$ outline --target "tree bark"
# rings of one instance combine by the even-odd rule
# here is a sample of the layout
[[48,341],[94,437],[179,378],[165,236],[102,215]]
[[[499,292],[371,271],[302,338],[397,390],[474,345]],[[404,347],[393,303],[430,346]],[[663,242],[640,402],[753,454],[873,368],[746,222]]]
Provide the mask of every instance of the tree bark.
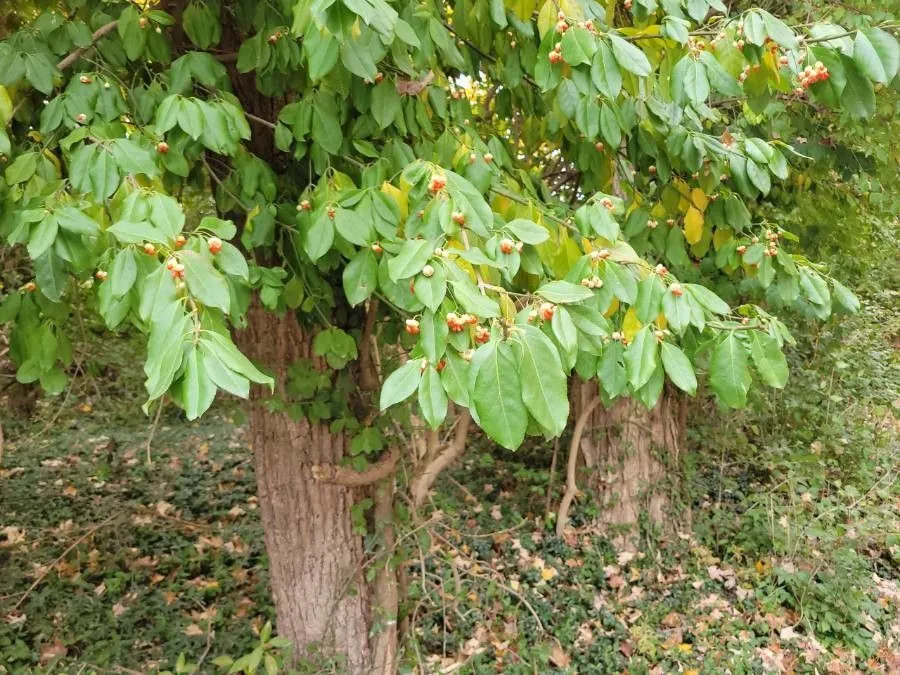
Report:
[[[597,406],[591,414],[586,433],[580,438],[580,452],[589,474],[586,484],[595,494],[600,508],[598,523],[621,542],[632,541],[641,516],[645,514],[650,523],[668,529],[676,525],[672,497],[680,491],[679,466],[684,450],[686,423],[686,402],[683,396],[666,388],[655,408],[648,410],[636,401],[629,399],[618,401],[609,408]],[[573,409],[576,419],[597,395],[597,385],[576,380],[572,387]]]
[[[355,495],[352,487],[317,479],[314,467],[339,464],[345,454],[347,441],[341,434],[332,434],[327,425],[292,420],[287,414],[269,410],[264,403],[268,393],[257,387],[252,396],[250,424],[260,504],[279,634],[293,641],[298,658],[303,658],[308,648],[314,646],[344,659],[347,673],[386,672],[373,669],[373,653],[369,640],[372,594],[363,576],[364,549],[361,538],[352,531],[351,510]],[[250,358],[275,370],[276,379],[282,387],[287,367],[297,359],[312,359],[311,335],[302,329],[291,312],[282,319],[255,306],[248,314],[248,328],[238,336],[241,346]]]

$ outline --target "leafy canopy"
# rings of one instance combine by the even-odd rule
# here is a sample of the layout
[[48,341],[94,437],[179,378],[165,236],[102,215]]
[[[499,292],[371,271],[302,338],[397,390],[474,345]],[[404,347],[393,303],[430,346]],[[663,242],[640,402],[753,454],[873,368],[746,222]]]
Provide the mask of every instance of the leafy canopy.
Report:
[[[759,8],[730,17],[721,0],[633,0],[627,9],[613,2],[486,0],[444,3],[376,0],[186,0],[169,15],[149,2],[70,0],[36,13],[0,42],[0,235],[27,260],[27,272],[1,301],[0,321],[12,323],[11,353],[21,382],[38,381],[50,393],[65,389],[72,307],[88,302],[112,330],[131,325],[148,334],[145,368],[148,402],[168,394],[194,419],[209,407],[218,389],[246,397],[251,383],[273,383],[234,346],[229,329],[242,326],[253,295],[272,313],[295,312],[316,335],[315,352],[342,370],[360,354],[363,311],[376,312],[382,341],[401,345],[387,353],[409,359],[383,378],[382,409],[413,398],[430,426],[442,424],[451,402],[466,409],[499,444],[515,448],[527,434],[558,435],[568,417],[567,376],[598,379],[604,400],[629,395],[653,407],[667,378],[691,395],[702,373],[723,405],[742,406],[753,379],[782,388],[788,377],[782,346],[792,338],[773,310],[794,307],[824,320],[835,307],[854,312],[859,303],[847,288],[790,248],[796,239],[782,224],[753,220],[750,208],[804,159],[791,145],[767,132],[766,119],[814,104],[860,119],[875,114],[877,88],[897,85],[900,48],[890,26],[846,27],[822,22],[797,29]],[[721,298],[756,294],[763,304],[731,306]]]

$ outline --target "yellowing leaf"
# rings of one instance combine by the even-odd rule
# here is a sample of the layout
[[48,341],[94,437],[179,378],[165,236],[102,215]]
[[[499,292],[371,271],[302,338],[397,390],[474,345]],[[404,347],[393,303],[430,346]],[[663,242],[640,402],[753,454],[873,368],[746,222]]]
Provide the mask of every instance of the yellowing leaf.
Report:
[[5,87],[0,86],[0,127],[5,127],[12,116],[14,106],[8,91]]
[[643,324],[638,320],[636,311],[633,306],[627,311],[623,320],[622,330],[626,339],[629,343],[643,326]]
[[701,211],[705,211],[708,204],[709,200],[705,192],[700,187],[695,187],[690,193],[692,205]]
[[663,313],[660,313],[656,319],[656,323],[660,330],[666,330],[668,323],[667,319]]
[[496,194],[491,202],[491,209],[508,220],[513,219],[508,216],[509,209],[515,206],[512,200],[502,195]]
[[774,52],[766,50],[762,60],[762,64],[765,70],[776,83],[780,82],[781,77]]
[[684,233],[686,241],[691,244],[696,244],[701,240],[703,233],[704,216],[701,212],[692,206],[688,210],[684,220]]
[[713,243],[715,250],[719,250],[724,244],[733,239],[733,232],[731,228],[726,227],[724,228],[718,228],[713,235]]
[[604,316],[608,318],[615,314],[619,307],[619,300],[614,297],[608,309],[604,312]]
[[502,293],[499,298],[500,302],[501,312],[504,318],[514,323],[517,311],[514,303],[506,293]]
[[404,189],[398,188],[386,181],[382,185],[382,192],[392,197],[399,207],[401,215],[401,220],[405,220],[408,216],[408,198],[409,188],[408,184],[404,185]]
[[[505,5],[511,11],[522,21],[530,21],[532,15],[535,9],[537,4],[536,0],[506,0]],[[547,5],[553,5],[549,1]]]

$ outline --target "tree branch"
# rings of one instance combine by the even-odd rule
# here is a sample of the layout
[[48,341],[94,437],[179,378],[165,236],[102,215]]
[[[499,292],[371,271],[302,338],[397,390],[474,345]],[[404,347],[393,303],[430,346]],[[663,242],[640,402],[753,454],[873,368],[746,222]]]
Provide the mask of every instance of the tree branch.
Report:
[[362,487],[374,484],[387,477],[393,472],[400,457],[400,453],[398,447],[392,447],[389,453],[369,468],[363,471],[357,471],[346,467],[342,467],[329,464],[318,464],[311,467],[314,479],[324,482],[350,487]]
[[602,400],[597,395],[587,405],[578,417],[573,432],[568,456],[566,490],[558,508],[556,528],[557,537],[563,537],[568,518],[568,511],[578,491],[576,480],[577,459],[582,436],[592,413]]
[[421,505],[427,497],[428,492],[441,472],[448,467],[465,451],[466,441],[471,420],[471,416],[468,410],[462,410],[457,419],[457,428],[452,442],[447,445],[444,451],[427,463],[424,467],[412,480],[409,489],[413,505],[417,507]]
[[62,71],[74,64],[82,55],[92,48],[96,42],[116,29],[118,25],[118,20],[114,20],[102,26],[93,33],[91,37],[91,43],[84,47],[80,47],[75,50],[58,62],[57,69]]

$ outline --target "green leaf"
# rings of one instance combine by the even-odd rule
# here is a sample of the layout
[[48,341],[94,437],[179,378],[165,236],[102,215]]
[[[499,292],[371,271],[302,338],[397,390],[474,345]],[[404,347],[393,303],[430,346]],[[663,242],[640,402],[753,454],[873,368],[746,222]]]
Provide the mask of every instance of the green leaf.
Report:
[[443,387],[440,376],[434,366],[429,365],[422,374],[418,389],[418,401],[425,420],[432,429],[438,428],[443,422],[447,413],[448,399]]
[[434,242],[424,239],[405,240],[397,256],[388,261],[388,269],[391,280],[396,281],[409,278],[419,273],[434,253]]
[[49,249],[39,257],[33,260],[35,275],[35,280],[41,293],[50,300],[55,302],[59,301],[66,287],[67,279],[62,261],[54,252],[53,249]]
[[109,272],[109,278],[108,282],[111,286],[110,291],[113,297],[121,297],[130,291],[136,280],[137,276],[137,264],[133,249],[129,248],[120,250],[114,259]]
[[413,394],[417,389],[422,376],[421,359],[411,359],[390,374],[384,381],[380,396],[380,407],[382,411],[395,404],[403,401]]
[[559,304],[580,302],[593,297],[593,292],[588,288],[566,281],[559,280],[546,283],[539,287],[535,292],[535,294],[551,302]]
[[849,313],[856,313],[860,308],[860,302],[853,292],[848,288],[836,280],[831,279],[834,299],[842,309]]
[[622,363],[624,348],[620,341],[614,341],[604,345],[598,372],[598,376],[603,389],[610,398],[614,398],[624,392],[628,383],[626,370]]
[[512,233],[517,239],[527,244],[536,245],[540,244],[549,239],[549,233],[547,229],[529,220],[519,218],[513,220],[506,225],[506,229]]
[[33,260],[40,256],[52,246],[56,238],[59,229],[57,217],[53,214],[49,214],[35,226],[28,241],[27,248],[29,255]]
[[374,239],[374,233],[370,223],[363,220],[355,211],[344,208],[337,208],[335,213],[334,222],[335,227],[338,233],[347,241],[358,246],[368,246]]
[[614,55],[616,60],[621,67],[631,72],[640,77],[646,77],[651,73],[652,69],[649,61],[644,53],[641,49],[630,42],[614,34],[610,34],[609,37]]
[[604,41],[600,41],[599,47],[592,60],[591,77],[593,84],[602,95],[609,99],[616,99],[621,91],[622,83],[622,77],[619,66],[609,45]]
[[166,241],[165,235],[159,230],[146,221],[137,222],[125,221],[120,221],[109,227],[107,231],[112,234],[120,241],[127,244],[140,244],[146,242],[161,244]]
[[470,402],[468,380],[469,363],[464,360],[453,351],[449,351],[445,356],[446,364],[440,374],[444,389],[451,400],[458,405],[469,408]]
[[221,357],[220,353],[215,350],[215,345],[202,338],[198,344],[203,357],[203,363],[206,374],[215,386],[234,395],[245,399],[249,397],[250,382],[247,378],[231,369]]
[[430,364],[437,364],[446,351],[449,332],[448,324],[443,316],[429,310],[422,315],[420,322],[420,331],[418,343],[422,348],[424,356]]
[[215,269],[208,258],[193,251],[185,250],[179,254],[179,259],[185,268],[185,278],[189,292],[202,303],[211,307],[217,307],[227,314],[230,309],[230,295],[227,282],[220,272]]
[[730,306],[712,291],[702,285],[694,284],[682,284],[688,294],[702,306],[709,311],[716,314],[727,315],[731,312]]
[[500,306],[497,302],[479,292],[473,283],[467,280],[464,281],[460,280],[451,282],[454,296],[464,310],[481,318],[492,318],[501,316]]
[[625,366],[628,379],[633,388],[637,389],[644,385],[649,380],[657,366],[657,344],[656,339],[649,326],[644,326],[635,336],[634,340],[626,349],[624,355]]
[[859,69],[865,76],[874,81],[880,83],[884,83],[888,82],[886,70],[877,51],[872,43],[869,39],[862,31],[858,31],[854,42],[853,55],[853,59]]
[[524,439],[528,423],[528,411],[522,399],[522,390],[516,361],[510,346],[502,342],[492,342],[478,350],[485,350],[476,375],[473,391],[473,400],[479,424],[491,439],[503,447],[512,450],[520,446]]
[[363,42],[361,33],[359,37],[347,36],[341,46],[341,60],[344,66],[352,73],[361,78],[372,81],[376,78],[377,72],[377,67],[370,52],[370,45]]
[[658,275],[652,273],[638,284],[638,295],[634,306],[636,311],[638,320],[643,324],[648,324],[655,320],[660,312],[662,299],[665,292],[663,284]]
[[750,340],[750,352],[755,366],[762,380],[770,386],[780,389],[786,385],[789,373],[787,361],[776,339],[767,334],[760,331],[751,331],[749,336]]
[[474,185],[458,174],[448,170],[445,174],[447,183],[447,191],[450,196],[455,210],[464,214],[466,227],[482,237],[488,237],[493,227],[493,212],[481,193]]
[[212,351],[227,367],[244,376],[253,382],[274,388],[274,379],[258,370],[249,359],[240,352],[229,337],[213,331],[204,331],[202,340],[207,340]]
[[875,97],[872,83],[862,74],[854,61],[842,54],[841,61],[846,79],[846,83],[841,96],[841,105],[853,116],[861,119],[871,117],[875,110]]
[[306,233],[305,242],[305,249],[311,260],[315,262],[329,251],[332,247],[334,240],[334,224],[331,218],[328,217],[327,213],[324,209]]
[[688,55],[682,58],[676,65],[672,75],[672,88],[673,98],[678,102],[683,103],[688,100],[697,105],[704,104],[709,96],[710,88],[706,67],[699,61]]
[[226,241],[223,241],[221,250],[215,256],[215,264],[224,272],[230,275],[239,277],[247,281],[249,280],[249,269],[247,261],[242,253],[233,245]]
[[745,406],[748,392],[751,382],[746,349],[738,337],[736,331],[729,331],[725,337],[715,348],[711,356],[709,366],[709,381],[712,389],[721,402],[730,407],[736,408]]
[[661,345],[661,358],[665,372],[673,383],[679,388],[692,396],[696,393],[697,382],[693,367],[687,357],[679,347],[664,341]]
[[385,79],[373,88],[372,95],[372,101],[371,114],[381,129],[385,129],[392,124],[397,116],[401,111],[401,99],[394,86],[389,80]]
[[691,308],[689,298],[685,293],[680,296],[675,296],[673,293],[666,291],[662,298],[662,310],[672,330],[680,334],[690,325],[691,319]]
[[700,53],[700,58],[706,68],[708,80],[712,88],[721,94],[732,97],[742,95],[743,90],[738,82],[711,53],[705,51]]
[[900,67],[900,43],[897,39],[887,32],[878,28],[872,28],[864,31],[863,32],[869,40],[880,61],[885,72],[886,82],[891,82],[897,74]]
[[55,213],[59,226],[65,230],[76,234],[85,235],[93,235],[98,233],[99,227],[95,221],[76,208],[70,206],[66,206],[56,210]]
[[536,327],[526,325],[520,327],[522,331],[522,339],[518,343],[521,347],[521,358],[519,368],[522,400],[528,411],[550,437],[558,436],[566,427],[569,411],[567,379],[555,347],[548,337]]
[[573,26],[566,31],[561,40],[562,55],[566,63],[572,66],[590,63],[592,57],[597,50],[597,41],[593,34],[586,29],[580,26]]
[[371,249],[365,249],[358,252],[356,256],[348,263],[343,272],[343,286],[346,297],[351,306],[355,306],[368,299],[376,289],[377,283],[378,262],[374,253]]
[[165,312],[166,308],[177,302],[176,297],[175,283],[169,271],[162,265],[158,265],[156,269],[144,278],[141,285],[140,302],[138,311],[142,320],[147,321],[167,320],[168,316]]
[[184,373],[182,381],[182,402],[188,420],[193,420],[201,416],[211,405],[214,399],[216,389],[214,383],[206,373],[205,362],[195,345],[189,345],[184,358]]
[[430,278],[420,274],[415,277],[414,286],[414,292],[416,297],[427,307],[433,311],[436,311],[445,298],[447,289],[447,276],[442,264],[433,266],[434,272]]

